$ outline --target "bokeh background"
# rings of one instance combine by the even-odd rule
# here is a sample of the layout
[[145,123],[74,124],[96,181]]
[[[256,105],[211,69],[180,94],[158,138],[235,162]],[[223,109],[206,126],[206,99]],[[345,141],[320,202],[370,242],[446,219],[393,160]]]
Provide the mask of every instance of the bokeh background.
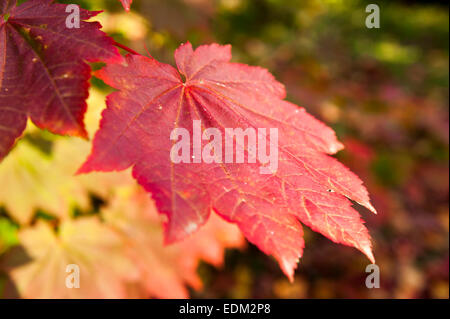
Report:
[[[58,1],[78,4],[85,8],[106,10],[99,17],[105,31],[118,41],[143,54],[147,52],[160,61],[173,64],[173,51],[183,42],[189,41],[195,46],[206,43],[233,44],[233,61],[266,67],[287,87],[288,100],[300,105],[335,129],[339,138],[347,147],[336,156],[362,178],[379,213],[377,217],[358,207],[373,238],[375,256],[381,272],[381,288],[368,290],[365,285],[365,268],[370,262],[354,249],[335,244],[320,235],[305,229],[306,248],[292,285],[283,275],[275,261],[251,245],[240,249],[227,249],[222,267],[216,268],[202,261],[196,270],[203,283],[202,288],[188,290],[190,297],[202,298],[449,298],[449,103],[449,21],[448,4],[443,1],[375,1],[381,8],[381,29],[366,29],[365,24],[367,0],[134,0],[131,13],[126,14],[117,0]],[[5,256],[20,244],[17,234],[22,227],[3,204],[0,216],[0,236]],[[25,137],[29,143],[43,149],[49,140],[59,139],[47,133],[32,131]],[[92,79],[93,89],[100,95],[111,91],[100,80]],[[100,195],[92,200],[89,212],[93,215],[105,202]],[[0,290],[7,291],[9,277],[6,272],[0,282]],[[48,218],[45,211],[39,210],[33,219]],[[0,188],[8,187],[2,180],[0,170]]]

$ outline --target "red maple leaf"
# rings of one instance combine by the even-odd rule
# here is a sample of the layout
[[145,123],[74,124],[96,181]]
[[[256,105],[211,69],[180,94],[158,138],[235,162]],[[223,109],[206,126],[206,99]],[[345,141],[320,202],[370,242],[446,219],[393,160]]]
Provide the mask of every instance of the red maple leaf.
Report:
[[83,122],[83,117],[86,110],[85,100],[88,95],[89,79],[92,71],[86,62],[105,61],[113,62],[121,59],[117,49],[113,45],[113,40],[100,31],[101,25],[96,22],[84,21],[100,13],[80,9],[80,22],[79,27],[68,28],[66,22],[71,12],[66,12],[67,5],[53,4],[51,0],[30,0],[16,7],[16,0],[0,0],[0,160],[6,155],[25,128],[28,116],[38,126],[57,134],[72,135],[84,137],[87,135]]
[[[111,64],[97,74],[100,78],[119,91],[108,96],[106,109],[102,115],[101,126],[95,137],[91,154],[79,172],[124,170],[132,165],[134,177],[155,199],[159,212],[169,216],[165,228],[166,242],[174,242],[195,231],[206,222],[212,210],[228,221],[236,223],[249,241],[255,244],[263,251],[274,256],[287,276],[291,279],[304,246],[301,222],[336,242],[355,247],[367,255],[374,262],[369,234],[359,215],[351,206],[350,198],[375,212],[369,201],[367,192],[359,178],[328,154],[333,154],[342,148],[332,129],[315,119],[302,108],[285,101],[285,89],[266,69],[228,62],[231,58],[231,47],[214,44],[201,46],[194,51],[188,42],[176,50],[175,58],[179,73],[171,66],[143,56],[128,54],[125,64]],[[170,137],[175,128],[185,128],[194,140],[203,134],[193,129],[193,121],[201,121],[201,132],[208,128],[216,128],[220,134],[227,135],[225,128],[255,129],[259,128],[278,129],[279,149],[277,169],[268,174],[261,174],[261,169],[268,163],[258,158],[253,164],[249,159],[253,151],[234,138],[245,155],[244,163],[227,163],[219,160],[208,164],[200,160],[199,145],[189,149],[194,154],[191,162],[174,164],[171,160],[171,151],[175,143]],[[261,142],[275,143],[264,133]]]
[[120,0],[123,6],[127,12],[130,10],[130,7],[132,3],[132,0]]

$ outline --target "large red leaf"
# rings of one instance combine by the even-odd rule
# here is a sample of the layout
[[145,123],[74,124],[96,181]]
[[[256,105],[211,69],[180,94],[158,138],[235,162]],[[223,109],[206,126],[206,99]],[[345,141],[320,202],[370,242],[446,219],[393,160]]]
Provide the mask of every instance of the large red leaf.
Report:
[[100,23],[84,21],[100,13],[80,9],[80,28],[67,28],[66,21],[71,12],[66,12],[67,5],[53,4],[51,0],[30,0],[16,7],[16,0],[0,0],[0,160],[6,155],[25,128],[28,116],[38,126],[58,134],[65,134],[86,137],[87,134],[83,122],[83,118],[86,108],[85,100],[88,95],[88,81],[92,71],[86,62],[103,61],[116,61],[120,59],[118,51],[113,45],[113,40],[100,31]]
[[[230,62],[231,46],[207,45],[194,50],[188,42],[176,50],[175,57],[179,72],[171,66],[143,56],[128,55],[125,64],[111,64],[98,73],[99,78],[120,91],[108,95],[107,108],[103,113],[100,130],[96,133],[92,153],[78,172],[122,170],[132,166],[134,176],[143,187],[153,195],[159,211],[169,217],[166,226],[166,242],[174,242],[195,231],[206,222],[212,209],[227,220],[237,224],[249,241],[277,259],[282,269],[291,279],[304,246],[301,222],[336,242],[355,247],[363,252],[373,261],[369,234],[358,214],[351,206],[350,198],[375,212],[369,201],[368,194],[358,177],[329,155],[343,148],[332,130],[306,113],[304,109],[286,101],[284,87],[265,69]],[[175,141],[169,140],[173,128],[186,128],[193,137],[193,120],[201,120],[203,128],[218,128],[223,135],[226,128],[277,128],[279,137],[279,162],[277,172],[268,175],[260,173],[261,162],[248,164],[249,150],[245,149],[245,164],[229,163],[187,163],[173,164],[169,156]]]

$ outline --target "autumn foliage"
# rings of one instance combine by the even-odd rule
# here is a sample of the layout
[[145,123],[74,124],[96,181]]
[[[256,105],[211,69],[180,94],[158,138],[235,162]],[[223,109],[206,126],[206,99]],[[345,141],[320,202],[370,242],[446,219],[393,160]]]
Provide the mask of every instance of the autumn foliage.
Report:
[[[307,112],[307,103],[302,107],[288,101],[287,94],[302,94],[301,88],[290,92],[265,68],[232,61],[232,46],[213,43],[194,47],[186,40],[174,52],[175,67],[147,55],[142,55],[128,48],[101,31],[102,25],[94,20],[99,12],[80,9],[80,28],[68,28],[66,5],[50,0],[30,0],[17,5],[15,0],[0,0],[0,202],[14,230],[14,243],[0,243],[0,267],[9,280],[4,289],[6,294],[29,298],[188,298],[190,289],[199,290],[203,283],[196,270],[202,261],[218,268],[223,267],[226,248],[246,249],[245,239],[264,253],[273,257],[292,284],[308,238],[304,233],[303,225],[337,243],[356,248],[375,264],[371,237],[359,213],[377,213],[362,180],[334,156],[346,146],[358,160],[344,159],[365,179],[371,157],[371,152],[356,140],[338,141],[335,131]],[[216,160],[207,163],[197,160],[201,145],[191,147],[188,162],[174,163],[169,156],[174,143],[170,133],[177,128],[185,128],[192,139],[212,127],[225,137],[229,128],[278,130],[278,167],[268,174],[260,174],[267,163],[249,160],[253,152],[235,138],[236,149],[241,146],[245,159],[243,164]],[[66,266],[72,264],[78,265],[82,274],[81,289],[66,289]],[[92,75],[105,86],[108,94],[90,86]],[[258,145],[272,145],[269,136],[264,134],[258,138]],[[123,6],[128,13],[133,1],[121,0]],[[193,121],[201,123],[200,133],[193,128]]]
[[[200,47],[194,51],[190,43],[182,45],[174,54],[178,72],[170,66],[144,56],[130,55],[122,62],[112,40],[99,30],[99,23],[83,22],[79,29],[67,29],[65,6],[42,0],[33,0],[16,7],[2,1],[3,12],[10,15],[2,24],[3,48],[0,60],[4,61],[2,87],[1,118],[4,134],[2,146],[4,156],[24,130],[27,114],[40,128],[46,128],[54,133],[87,136],[83,123],[90,70],[86,62],[101,61],[109,62],[105,68],[97,72],[98,78],[120,91],[110,95],[93,145],[93,152],[77,173],[124,170],[132,166],[132,175],[152,196],[159,212],[169,218],[164,225],[166,243],[179,241],[196,232],[207,222],[212,212],[237,225],[247,239],[266,253],[275,257],[286,275],[292,280],[299,259],[303,253],[304,243],[301,222],[336,242],[357,247],[374,263],[369,234],[347,197],[375,212],[361,181],[345,167],[329,156],[343,148],[332,130],[306,113],[304,109],[283,100],[286,94],[283,86],[265,69],[230,62],[232,47],[213,44]],[[226,164],[220,163],[200,164],[182,163],[175,165],[167,158],[173,143],[169,140],[171,129],[179,127],[188,128],[193,120],[203,121],[203,128],[214,127],[225,133],[225,127],[258,128],[278,128],[280,141],[278,170],[268,175],[262,175],[259,168],[264,163]],[[65,263],[70,264],[71,258],[66,251],[77,251],[70,243],[95,250],[98,240],[114,250],[121,250],[119,238],[95,218],[59,224],[59,234],[64,248],[58,248],[58,242],[50,227],[39,222],[35,229],[22,233],[22,240],[35,263],[11,274],[24,296],[64,296],[65,287],[50,287],[39,294],[41,284],[36,278],[62,275]],[[130,270],[117,269],[111,276],[127,281],[133,280],[120,274],[121,270],[129,276]],[[120,286],[105,290],[116,296],[126,297]],[[93,281],[103,279],[86,265],[82,270],[90,274]],[[87,297],[106,296],[103,291],[82,291]],[[97,13],[81,10],[81,20],[87,20]],[[110,259],[107,251],[105,256],[94,254],[98,265],[104,259]],[[42,245],[48,247],[55,259],[49,259]],[[141,261],[141,270],[152,266]],[[45,268],[47,273],[31,274]],[[85,234],[94,234],[83,242]],[[18,80],[21,73],[25,75],[25,80]]]

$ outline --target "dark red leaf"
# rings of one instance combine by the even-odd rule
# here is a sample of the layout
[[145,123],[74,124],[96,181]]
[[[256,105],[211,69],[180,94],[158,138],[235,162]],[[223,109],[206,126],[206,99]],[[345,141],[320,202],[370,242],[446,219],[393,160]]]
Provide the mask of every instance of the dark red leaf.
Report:
[[113,62],[121,59],[117,49],[113,45],[113,40],[100,31],[101,25],[96,22],[84,21],[100,13],[80,9],[80,28],[68,28],[65,21],[71,12],[66,12],[67,5],[53,3],[49,0],[30,0],[17,7],[15,0],[0,0],[0,160],[6,155],[24,130],[28,116],[40,128],[47,129],[54,133],[86,137],[87,135],[83,122],[91,70],[86,62],[105,61]]

